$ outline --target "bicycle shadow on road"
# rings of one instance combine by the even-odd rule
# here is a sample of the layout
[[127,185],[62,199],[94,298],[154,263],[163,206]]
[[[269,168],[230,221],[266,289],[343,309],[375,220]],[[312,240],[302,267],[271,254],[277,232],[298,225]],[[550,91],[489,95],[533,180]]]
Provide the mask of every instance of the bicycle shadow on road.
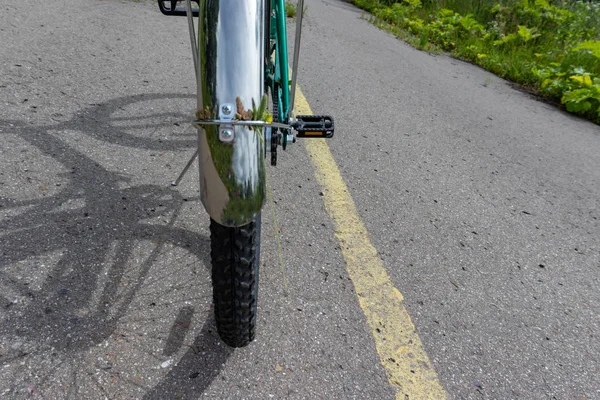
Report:
[[[196,145],[196,136],[163,141],[134,134],[119,126],[134,121],[137,129],[168,130],[174,123],[159,112],[149,116],[114,117],[115,113],[143,100],[193,99],[189,94],[146,94],[115,99],[84,110],[67,121],[38,126],[15,120],[0,120],[0,132],[18,137],[25,145],[60,164],[63,172],[51,175],[61,177],[61,187],[48,195],[19,199],[19,187],[0,197],[2,248],[0,255],[0,340],[12,344],[1,350],[0,364],[4,367],[17,362],[34,369],[34,373],[20,375],[16,366],[14,385],[52,391],[53,377],[61,375],[60,369],[71,365],[73,380],[69,386],[77,394],[80,386],[99,385],[76,369],[86,367],[78,364],[82,353],[88,353],[117,333],[122,337],[143,336],[146,332],[129,332],[122,325],[122,319],[131,319],[132,307],[139,307],[140,297],[150,291],[157,301],[172,301],[179,309],[167,318],[176,318],[169,331],[154,333],[156,341],[167,336],[162,354],[171,357],[182,349],[194,315],[193,299],[178,298],[195,289],[186,286],[177,269],[194,268],[198,263],[210,269],[210,246],[208,237],[176,224],[185,203],[193,200],[199,208],[198,198],[185,199],[180,191],[167,185],[134,184],[135,177],[123,175],[105,168],[87,152],[70,145],[60,137],[60,132],[73,131],[129,149],[128,154],[134,155],[136,150],[176,151],[189,149]],[[177,364],[176,373],[172,372],[148,392],[147,398],[166,398],[176,392],[200,394],[217,375],[232,351],[219,342],[211,313],[193,344]],[[27,185],[37,185],[28,178],[29,170],[23,169],[14,177]],[[171,265],[183,263],[157,275],[157,263]],[[119,374],[112,362],[108,364],[93,367]],[[188,115],[175,115],[178,120],[190,119]],[[36,158],[28,158],[27,162],[35,166]],[[150,353],[149,346],[136,351]],[[135,313],[151,313],[136,308]],[[175,292],[178,284],[185,289]]]

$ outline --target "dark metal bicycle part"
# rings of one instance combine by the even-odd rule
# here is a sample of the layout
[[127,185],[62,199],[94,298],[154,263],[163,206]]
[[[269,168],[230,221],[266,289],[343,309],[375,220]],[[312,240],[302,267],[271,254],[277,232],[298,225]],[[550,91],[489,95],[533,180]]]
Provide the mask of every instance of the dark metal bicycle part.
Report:
[[[181,2],[180,0],[158,0],[158,4],[161,12],[165,15],[172,16],[186,16],[187,14],[185,6]],[[199,13],[199,9],[195,7],[192,11],[194,17],[197,17]],[[199,5],[199,0],[191,0],[194,2]]]
[[[273,122],[279,122],[279,90],[277,84],[274,84],[271,88],[272,101],[273,105],[272,108]],[[271,136],[271,166],[276,166],[277,162],[277,147],[280,141],[279,142],[278,138],[280,134],[278,129],[273,129]]]
[[196,150],[192,156],[189,160],[184,168],[176,180],[172,181],[171,185],[174,186],[178,186],[181,181],[187,172],[198,155],[198,149],[196,149]]

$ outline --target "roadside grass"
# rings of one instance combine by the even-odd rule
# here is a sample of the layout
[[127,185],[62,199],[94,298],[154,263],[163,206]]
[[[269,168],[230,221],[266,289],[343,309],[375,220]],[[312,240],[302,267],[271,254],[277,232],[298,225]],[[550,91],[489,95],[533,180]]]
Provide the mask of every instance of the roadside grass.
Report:
[[[286,15],[288,18],[292,18],[292,19],[296,17],[298,10],[298,5],[297,1],[293,0],[285,0],[285,4]],[[307,11],[308,6],[304,4],[302,16],[305,16]]]
[[502,4],[492,0],[353,0],[356,5],[368,11],[374,16],[369,18],[372,23],[391,32],[419,49],[436,52],[445,51],[458,58],[472,62],[502,77],[524,86],[530,90],[564,105],[568,111],[581,115],[600,124],[600,2],[574,1],[550,3],[546,0],[502,0]]
[[297,14],[297,8],[298,6],[296,2],[291,0],[286,0],[285,3],[286,16],[289,18],[295,18]]

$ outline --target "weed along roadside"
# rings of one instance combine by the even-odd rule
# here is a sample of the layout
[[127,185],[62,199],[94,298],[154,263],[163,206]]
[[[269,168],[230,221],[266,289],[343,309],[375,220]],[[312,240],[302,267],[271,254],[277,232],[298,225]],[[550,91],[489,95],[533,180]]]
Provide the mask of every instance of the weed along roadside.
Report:
[[354,0],[354,4],[372,13],[371,22],[382,28],[386,29],[420,49],[431,51],[443,50],[458,58],[472,62],[504,78],[524,86],[555,102],[563,104],[568,111],[582,116],[600,124],[600,22],[600,1],[582,1],[512,0],[501,4],[495,1],[483,0],[476,2],[469,0]]

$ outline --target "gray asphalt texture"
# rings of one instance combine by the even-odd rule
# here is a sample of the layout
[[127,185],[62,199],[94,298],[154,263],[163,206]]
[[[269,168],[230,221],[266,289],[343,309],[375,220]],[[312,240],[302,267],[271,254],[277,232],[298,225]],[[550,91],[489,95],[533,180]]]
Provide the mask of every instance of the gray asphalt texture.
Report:
[[[195,170],[176,188],[169,186],[193,152],[196,134],[188,122],[193,114],[195,85],[185,18],[163,17],[154,2],[106,0],[20,1],[0,5],[0,350],[0,398],[13,399],[271,399],[393,399],[346,269],[302,143],[279,155],[279,166],[268,169],[275,203],[264,208],[258,337],[248,348],[233,350],[221,344],[215,331],[211,302],[208,219],[200,204]],[[600,128],[512,88],[504,81],[470,64],[417,51],[367,23],[358,9],[338,0],[307,0],[299,82],[314,112],[334,115],[337,135],[329,144],[373,241],[404,301],[450,399],[600,399]],[[279,222],[287,288],[279,264],[271,211],[275,210]]]

